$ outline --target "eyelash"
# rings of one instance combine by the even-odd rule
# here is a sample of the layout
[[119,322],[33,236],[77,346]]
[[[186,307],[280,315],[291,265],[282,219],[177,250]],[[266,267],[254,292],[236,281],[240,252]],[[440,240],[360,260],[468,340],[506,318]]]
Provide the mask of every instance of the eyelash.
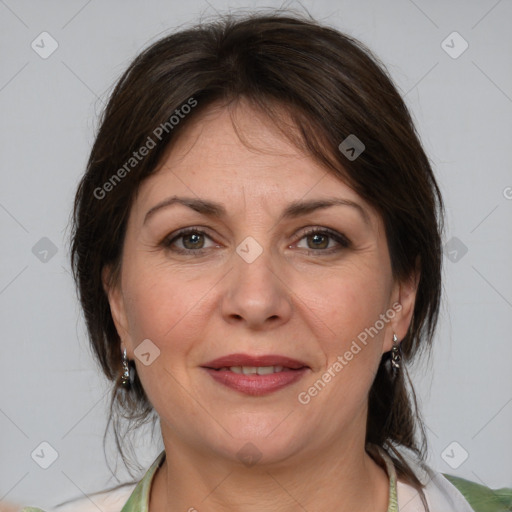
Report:
[[[338,243],[341,247],[336,247],[328,249],[305,249],[308,255],[321,253],[326,254],[331,254],[350,247],[351,243],[350,240],[343,235],[327,228],[312,228],[303,233],[299,241],[313,235],[321,235],[329,237]],[[206,232],[198,228],[191,227],[189,228],[185,228],[166,238],[160,244],[167,249],[171,250],[180,254],[187,254],[195,256],[201,256],[210,248],[190,249],[172,248],[173,243],[179,239],[191,234],[199,234],[211,239]]]

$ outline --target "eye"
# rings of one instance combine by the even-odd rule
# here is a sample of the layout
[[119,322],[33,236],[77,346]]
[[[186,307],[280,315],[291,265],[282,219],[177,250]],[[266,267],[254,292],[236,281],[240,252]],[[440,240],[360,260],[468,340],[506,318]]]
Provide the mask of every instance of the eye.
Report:
[[205,241],[209,240],[213,241],[205,232],[197,228],[192,227],[181,230],[171,235],[162,241],[162,246],[179,253],[193,253],[191,252],[201,253],[206,249],[207,249],[216,245],[205,246]]
[[304,233],[299,242],[303,240],[306,240],[307,247],[302,247],[298,244],[296,245],[300,248],[311,249],[313,250],[308,252],[335,252],[350,246],[350,241],[342,234],[332,230],[324,228],[312,228]]
[[[200,256],[207,250],[213,247],[219,247],[206,232],[201,229],[194,227],[190,227],[181,230],[165,238],[160,244],[167,249],[177,253],[195,255]],[[351,243],[344,235],[335,231],[325,228],[312,228],[303,233],[299,241],[296,245],[297,248],[304,249],[310,254],[314,253],[321,254],[337,252],[343,249],[350,247]],[[306,247],[300,246],[303,240],[306,242]],[[211,245],[206,245],[209,239]]]

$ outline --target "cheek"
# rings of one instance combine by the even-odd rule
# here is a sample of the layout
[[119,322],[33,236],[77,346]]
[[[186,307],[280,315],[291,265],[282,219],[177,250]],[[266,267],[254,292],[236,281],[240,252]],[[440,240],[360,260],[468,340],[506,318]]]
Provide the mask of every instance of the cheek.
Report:
[[[190,415],[195,414],[187,393],[182,392],[183,386],[187,387],[187,369],[184,363],[190,359],[190,354],[198,337],[198,331],[200,327],[201,299],[205,290],[198,284],[188,283],[185,294],[179,284],[185,284],[174,276],[169,277],[158,271],[137,273],[127,286],[126,307],[137,373],[150,401],[157,411],[165,411],[168,406],[167,401],[171,400],[176,408],[189,411]],[[146,347],[143,352],[151,352],[151,363],[147,365],[138,356],[141,350],[138,345]],[[145,340],[150,340],[152,344],[139,345]]]
[[155,269],[130,274],[134,276],[126,286],[125,302],[132,341],[135,346],[145,339],[149,339],[162,350],[167,345],[172,344],[174,351],[180,351],[186,347],[187,338],[192,338],[194,334],[194,329],[197,324],[195,320],[201,311],[201,301],[204,295],[205,281],[189,281],[172,272]]
[[331,338],[333,344],[343,344],[355,337],[361,332],[375,324],[381,314],[385,312],[390,294],[389,280],[376,267],[351,265],[337,271],[322,275],[310,275],[307,279],[301,278],[296,287],[301,300],[311,312],[312,320],[316,317],[321,321],[318,325],[323,324],[327,339]]
[[324,354],[325,366],[321,375],[317,388],[323,390],[324,382],[328,390],[325,394],[322,390],[324,398],[334,399],[341,408],[335,415],[365,400],[381,359],[383,341],[389,327],[389,317],[387,323],[381,320],[381,315],[386,313],[390,291],[389,280],[376,266],[351,266],[320,279],[315,279],[311,276],[303,282],[300,292],[300,296],[306,306],[303,311],[309,311],[309,318],[319,344],[319,348]]

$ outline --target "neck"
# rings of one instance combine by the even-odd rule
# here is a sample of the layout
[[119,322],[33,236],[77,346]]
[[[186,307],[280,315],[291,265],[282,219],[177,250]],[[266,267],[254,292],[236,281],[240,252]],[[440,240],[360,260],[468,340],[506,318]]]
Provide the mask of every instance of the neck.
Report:
[[357,443],[351,442],[345,445],[341,440],[335,447],[332,443],[324,452],[316,450],[314,456],[310,453],[293,456],[285,462],[247,467],[240,462],[218,458],[207,457],[172,440],[166,444],[164,436],[164,444],[168,455],[155,476],[151,491],[149,512],[218,511],[244,510],[244,512],[259,512],[263,509],[284,512],[295,512],[299,510],[321,510],[343,512],[361,512],[365,511],[386,512],[388,507],[389,480],[385,470],[376,463],[364,450],[364,438]]

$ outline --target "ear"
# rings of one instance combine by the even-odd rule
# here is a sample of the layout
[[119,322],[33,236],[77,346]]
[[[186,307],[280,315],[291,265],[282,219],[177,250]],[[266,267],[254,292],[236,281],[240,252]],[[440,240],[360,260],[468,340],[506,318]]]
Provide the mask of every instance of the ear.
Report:
[[120,350],[126,348],[128,352],[131,349],[125,303],[121,287],[120,280],[116,280],[112,278],[113,269],[110,265],[106,265],[102,270],[102,282],[103,288],[107,296],[110,307],[111,314],[118,334],[121,340],[121,345]]
[[384,342],[383,352],[391,350],[393,339],[393,332],[397,337],[400,342],[406,335],[409,329],[413,314],[415,305],[418,286],[420,278],[420,269],[419,260],[417,260],[415,271],[405,280],[395,282],[392,295],[391,307],[396,313],[390,324],[391,333],[387,336]]

